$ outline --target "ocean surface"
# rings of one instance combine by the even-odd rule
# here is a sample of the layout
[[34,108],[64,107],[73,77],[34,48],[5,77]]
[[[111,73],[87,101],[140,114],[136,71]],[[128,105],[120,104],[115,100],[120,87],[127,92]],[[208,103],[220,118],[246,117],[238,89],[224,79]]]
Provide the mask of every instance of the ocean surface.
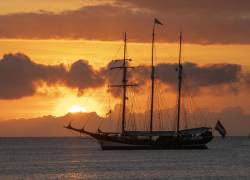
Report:
[[17,179],[88,179],[109,179],[113,180],[124,179],[183,179],[191,180],[196,179],[227,179],[245,179],[250,180],[250,140],[246,137],[229,137],[225,139],[215,138],[209,145],[209,150],[143,150],[115,151],[102,151],[94,139],[86,138],[0,138],[0,180]]

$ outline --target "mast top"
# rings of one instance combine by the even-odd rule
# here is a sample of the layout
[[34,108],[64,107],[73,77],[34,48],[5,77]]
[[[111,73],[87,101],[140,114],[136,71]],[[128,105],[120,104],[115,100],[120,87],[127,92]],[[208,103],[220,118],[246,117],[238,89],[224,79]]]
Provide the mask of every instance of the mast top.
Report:
[[180,31],[180,43],[179,56],[179,65],[181,65],[181,60],[182,56],[181,58],[182,53],[181,55],[182,48],[181,50],[182,46],[182,28]]

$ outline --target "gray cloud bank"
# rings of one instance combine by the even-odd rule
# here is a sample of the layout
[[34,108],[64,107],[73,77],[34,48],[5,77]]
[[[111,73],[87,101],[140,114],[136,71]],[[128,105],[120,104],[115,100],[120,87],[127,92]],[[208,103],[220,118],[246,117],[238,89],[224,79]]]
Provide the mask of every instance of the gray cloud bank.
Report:
[[19,53],[17,54],[8,54],[4,55],[0,62],[0,99],[16,99],[27,96],[31,96],[36,93],[36,89],[38,85],[35,83],[44,82],[50,86],[61,84],[68,87],[73,88],[77,88],[80,90],[90,88],[94,88],[103,85],[104,80],[92,66],[88,64],[88,62],[84,60],[79,60],[72,64],[68,71],[64,65],[46,65],[38,64],[34,62],[28,57],[23,54]]
[[0,38],[57,38],[88,39],[111,40],[120,40],[122,32],[127,31],[131,40],[141,42],[150,41],[153,17],[158,17],[165,25],[157,30],[158,40],[169,42],[174,42],[178,41],[178,31],[183,28],[185,35],[185,41],[190,43],[209,44],[219,43],[220,44],[249,44],[250,28],[250,1],[246,0],[207,0],[203,1],[195,0],[178,0],[174,1],[170,0],[128,0],[126,1],[118,0],[113,4],[100,5],[85,7],[72,11],[67,11],[57,14],[51,12],[23,13],[4,15],[0,15]]
[[[94,88],[103,87],[105,83],[110,84],[121,84],[122,74],[118,69],[115,74],[110,72],[110,67],[120,66],[121,62],[111,62],[105,67],[99,69],[95,69],[85,60],[79,60],[75,62],[68,68],[63,64],[55,65],[45,65],[36,63],[27,56],[18,52],[17,54],[5,54],[1,60],[0,58],[0,99],[16,99],[34,95],[38,86],[39,88],[40,83],[45,83],[49,86],[56,86],[58,85],[70,88],[77,89],[81,92],[87,89]],[[250,88],[250,73],[243,74],[241,66],[237,64],[215,64],[202,66],[192,63],[183,63],[184,78],[194,90],[198,91],[205,88],[214,88],[220,90],[226,87],[229,92],[237,93],[242,88]],[[156,77],[161,83],[166,85],[172,89],[175,89],[177,80],[177,71],[176,73],[177,64],[171,64],[165,63],[156,65]],[[150,78],[150,68],[146,66],[139,66],[138,68],[129,72],[129,79],[131,83],[139,83],[139,88],[144,85]],[[114,91],[112,95],[117,96],[117,92]]]

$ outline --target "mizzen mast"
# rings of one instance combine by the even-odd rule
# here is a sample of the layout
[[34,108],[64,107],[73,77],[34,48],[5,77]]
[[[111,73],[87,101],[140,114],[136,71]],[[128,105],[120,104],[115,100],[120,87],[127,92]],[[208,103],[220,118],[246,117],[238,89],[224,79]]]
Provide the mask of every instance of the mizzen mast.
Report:
[[181,107],[181,96],[182,80],[182,70],[183,68],[181,62],[181,57],[182,53],[181,55],[182,49],[182,30],[180,33],[179,49],[179,55],[178,70],[178,105],[177,105],[178,107],[177,112],[178,110],[177,115],[177,127],[176,129],[177,133],[179,132],[180,128],[180,123]]

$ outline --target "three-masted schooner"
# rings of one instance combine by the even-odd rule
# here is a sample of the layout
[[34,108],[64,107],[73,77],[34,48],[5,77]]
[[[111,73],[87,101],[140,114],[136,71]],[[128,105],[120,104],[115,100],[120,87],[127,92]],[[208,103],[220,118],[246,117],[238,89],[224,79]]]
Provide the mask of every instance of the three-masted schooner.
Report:
[[181,59],[182,37],[182,32],[180,35],[180,47],[179,51],[178,74],[178,98],[177,107],[176,130],[170,131],[154,131],[153,126],[154,100],[155,76],[154,55],[155,33],[155,28],[157,24],[163,25],[159,20],[155,19],[153,25],[152,42],[151,77],[151,92],[150,115],[150,124],[149,131],[130,131],[126,130],[126,102],[127,98],[126,93],[128,86],[133,86],[133,84],[128,84],[127,75],[127,71],[129,67],[127,61],[131,61],[126,56],[127,43],[126,32],[124,38],[124,49],[123,62],[122,66],[112,68],[118,68],[123,70],[123,77],[121,85],[112,85],[115,87],[120,87],[123,89],[122,104],[122,111],[121,132],[119,133],[103,132],[99,130],[96,133],[87,131],[84,129],[80,129],[72,127],[71,124],[65,127],[65,128],[88,135],[94,138],[98,141],[100,145],[103,150],[122,149],[205,149],[207,148],[206,144],[213,139],[212,128],[208,127],[201,127],[189,129],[180,129],[181,100],[182,84],[182,66]]

